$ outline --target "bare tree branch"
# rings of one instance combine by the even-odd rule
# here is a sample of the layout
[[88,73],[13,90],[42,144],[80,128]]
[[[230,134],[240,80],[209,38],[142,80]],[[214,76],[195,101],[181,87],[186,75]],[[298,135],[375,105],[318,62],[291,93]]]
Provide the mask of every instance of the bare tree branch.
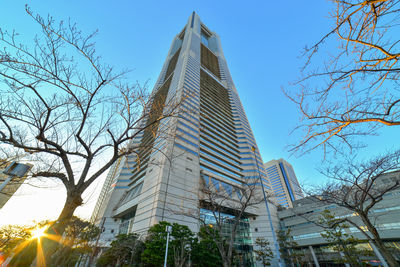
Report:
[[[354,0],[350,1],[340,0],[331,0],[335,8],[331,15],[335,23],[332,30],[313,46],[305,49],[304,54],[306,61],[303,71],[303,77],[293,84],[293,90],[284,91],[291,101],[297,105],[302,116],[300,124],[295,130],[301,131],[302,139],[291,147],[291,151],[302,153],[321,147],[326,151],[340,151],[346,147],[351,150],[360,146],[355,137],[376,134],[378,129],[385,126],[400,126],[400,96],[399,92],[400,62],[400,51],[398,35],[400,0]],[[323,50],[325,43],[340,45],[330,58],[325,61],[324,65],[315,67],[312,63]]]
[[142,157],[141,151],[153,145],[132,140],[147,132],[155,141],[167,137],[171,132],[167,126],[160,126],[165,120],[178,114],[180,103],[178,98],[166,99],[167,94],[158,94],[159,87],[150,95],[146,87],[126,82],[129,71],[125,70],[117,72],[110,66],[102,63],[95,50],[94,38],[98,31],[85,36],[73,23],[56,22],[51,16],[44,18],[33,13],[27,6],[25,11],[39,27],[41,31],[28,46],[20,42],[18,33],[0,29],[0,84],[0,149],[9,149],[25,156],[24,160],[34,163],[34,167],[30,176],[57,179],[66,187],[67,195],[65,206],[53,228],[60,234],[78,206],[83,204],[82,193],[118,159],[133,154]]

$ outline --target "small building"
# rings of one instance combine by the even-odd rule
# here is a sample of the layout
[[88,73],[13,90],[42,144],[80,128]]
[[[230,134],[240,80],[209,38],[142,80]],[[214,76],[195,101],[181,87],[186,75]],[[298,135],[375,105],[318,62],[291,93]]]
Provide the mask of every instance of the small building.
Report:
[[[293,239],[298,245],[297,249],[307,256],[310,261],[314,261],[312,255],[315,255],[320,265],[329,264],[333,262],[335,257],[340,257],[340,255],[332,255],[335,253],[329,247],[327,242],[321,235],[326,229],[319,223],[323,210],[328,210],[337,218],[349,218],[358,225],[364,227],[361,219],[353,212],[343,207],[326,203],[313,197],[307,197],[293,202],[293,208],[286,209],[278,211],[278,216],[280,220],[280,229],[286,231],[290,229],[290,234]],[[393,253],[400,259],[400,188],[388,192],[383,196],[383,200],[378,203],[370,212],[374,219],[375,226],[378,230],[380,235],[384,240],[386,245],[393,249]],[[345,231],[363,242],[359,245],[373,254],[373,244],[370,244],[364,234],[355,227],[351,225]],[[387,183],[390,181],[400,181],[400,172],[392,172],[384,175],[378,180],[376,180],[376,187],[381,183]],[[379,261],[377,257],[373,256],[365,259],[371,263]]]

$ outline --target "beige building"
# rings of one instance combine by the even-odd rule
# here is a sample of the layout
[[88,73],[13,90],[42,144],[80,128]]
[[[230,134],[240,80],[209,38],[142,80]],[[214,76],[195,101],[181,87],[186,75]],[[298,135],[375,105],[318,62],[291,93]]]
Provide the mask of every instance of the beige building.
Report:
[[[294,241],[298,243],[299,249],[309,256],[310,263],[317,261],[321,264],[332,264],[333,258],[329,256],[333,252],[326,248],[328,244],[326,240],[320,235],[326,230],[317,223],[321,217],[321,213],[325,210],[329,210],[337,218],[349,218],[358,225],[363,225],[361,219],[354,213],[344,208],[333,204],[328,204],[309,197],[294,201],[293,208],[278,211],[278,216],[280,220],[281,229],[286,231],[290,229],[290,233]],[[386,193],[383,198],[370,212],[374,224],[377,228],[381,236],[385,241],[388,247],[392,248],[396,256],[400,261],[400,188]],[[364,241],[363,247],[368,250],[374,252],[373,245],[368,242],[365,236],[357,228],[350,225],[348,232],[358,239]],[[381,183],[400,181],[400,172],[394,172],[383,175],[377,182],[377,186]],[[366,258],[372,264],[380,259],[377,256]]]
[[[209,224],[214,223],[206,200],[202,198],[202,186],[208,184],[231,195],[233,200],[236,196],[238,187],[249,181],[256,181],[260,193],[271,188],[263,169],[262,162],[253,134],[228,69],[218,35],[203,24],[198,15],[193,12],[183,30],[174,38],[166,60],[152,94],[154,101],[169,101],[173,99],[182,99],[181,115],[168,119],[159,125],[157,131],[165,132],[170,138],[156,138],[153,132],[145,131],[132,142],[143,147],[137,154],[129,156],[114,165],[107,178],[92,218],[94,222],[104,229],[100,240],[106,244],[118,233],[136,232],[144,235],[151,226],[161,221],[175,222],[189,226],[192,231],[197,232],[200,226],[199,218],[204,219]],[[236,246],[236,253],[241,253],[243,261],[249,266],[256,266],[252,250],[254,241],[258,236],[269,239],[274,251],[278,255],[275,232],[278,222],[275,206],[264,202],[246,212],[241,224],[240,237],[241,243]],[[232,216],[227,207],[225,217]],[[272,265],[279,265],[276,257]],[[186,214],[199,214],[198,218]]]
[[303,193],[300,186],[294,171],[293,166],[283,159],[279,159],[277,160],[272,160],[264,163],[264,169],[268,179],[271,185],[272,191],[274,193],[275,199],[277,206],[281,206],[286,208],[293,207],[293,202],[302,198],[303,198]]

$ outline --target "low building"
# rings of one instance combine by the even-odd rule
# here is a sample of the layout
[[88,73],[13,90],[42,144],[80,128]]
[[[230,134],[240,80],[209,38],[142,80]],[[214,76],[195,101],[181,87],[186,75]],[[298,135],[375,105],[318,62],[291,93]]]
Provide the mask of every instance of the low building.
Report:
[[[313,253],[320,264],[325,263],[333,262],[332,251],[329,250],[327,241],[321,235],[325,230],[318,222],[321,217],[321,213],[325,210],[329,210],[331,214],[334,214],[335,218],[347,218],[352,217],[352,221],[363,228],[363,224],[356,214],[342,207],[332,204],[327,204],[320,200],[311,197],[307,197],[293,202],[293,208],[278,211],[278,216],[280,220],[281,229],[285,231],[290,230],[290,234],[294,240],[298,245],[297,249],[302,251],[308,257],[310,261],[314,261]],[[383,200],[378,203],[371,211],[371,215],[374,216],[374,221],[380,235],[384,240],[387,246],[392,248],[398,259],[400,259],[400,204],[399,200],[400,194],[400,188],[388,192],[383,196]],[[357,228],[350,225],[346,231],[351,234],[356,238],[364,242],[362,246],[373,253],[373,245],[369,243],[364,234],[360,232]],[[400,172],[393,172],[384,175],[379,181],[379,183],[385,183],[391,181],[400,181]],[[372,257],[365,260],[370,260],[370,263],[379,262],[378,257]]]

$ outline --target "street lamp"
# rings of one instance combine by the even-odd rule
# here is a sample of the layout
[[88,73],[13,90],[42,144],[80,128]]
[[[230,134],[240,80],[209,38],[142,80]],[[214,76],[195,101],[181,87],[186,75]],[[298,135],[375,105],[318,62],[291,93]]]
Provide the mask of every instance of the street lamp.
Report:
[[165,267],[167,266],[167,262],[168,250],[169,237],[171,232],[172,232],[172,226],[166,226],[167,237],[166,242],[166,249],[165,253],[164,266]]
[[[0,170],[0,192],[6,194],[0,194],[0,210],[5,204],[12,196],[18,189],[24,181],[27,176],[28,171],[34,166],[30,164],[24,164],[15,162],[11,162],[4,170]],[[9,162],[2,162],[7,164]]]
[[3,169],[3,173],[9,177],[0,185],[0,192],[13,178],[18,177],[23,177],[32,167],[33,166],[29,164],[25,164],[14,162],[12,162],[4,171]]

